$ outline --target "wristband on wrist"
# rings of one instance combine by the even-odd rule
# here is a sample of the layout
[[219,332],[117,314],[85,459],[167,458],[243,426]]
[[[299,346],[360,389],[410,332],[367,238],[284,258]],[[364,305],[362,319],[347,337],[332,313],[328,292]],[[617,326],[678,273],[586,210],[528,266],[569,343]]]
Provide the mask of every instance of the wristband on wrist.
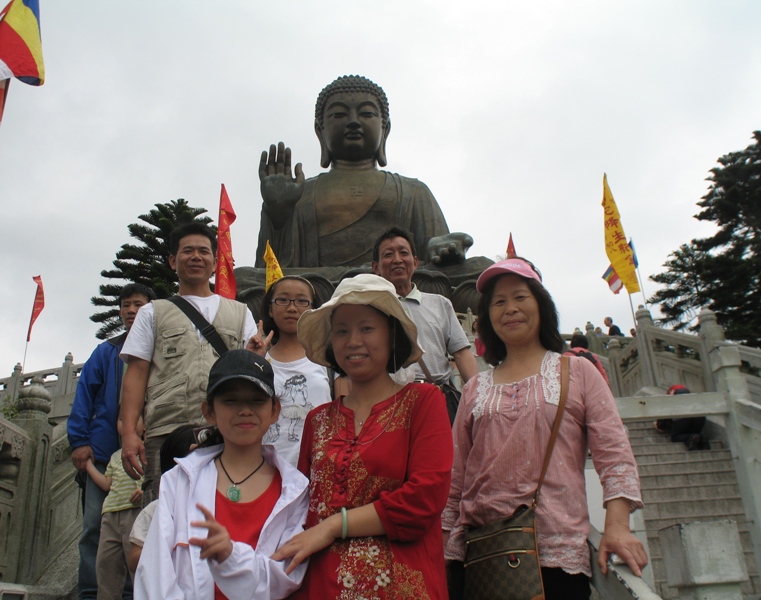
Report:
[[347,510],[344,506],[341,509],[342,522],[341,539],[346,539],[348,532],[348,519]]

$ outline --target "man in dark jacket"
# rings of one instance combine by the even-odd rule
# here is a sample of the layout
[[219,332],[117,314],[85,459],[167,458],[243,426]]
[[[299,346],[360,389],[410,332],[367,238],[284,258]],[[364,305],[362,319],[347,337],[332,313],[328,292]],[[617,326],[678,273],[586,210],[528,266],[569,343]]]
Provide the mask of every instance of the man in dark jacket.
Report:
[[82,473],[85,481],[82,534],[79,545],[80,556],[79,573],[79,599],[96,598],[97,588],[95,565],[100,533],[101,511],[106,494],[86,473],[86,464],[90,459],[99,471],[104,472],[111,456],[120,446],[117,425],[119,401],[124,364],[119,357],[124,342],[140,307],[157,297],[151,289],[139,284],[130,284],[124,287],[119,299],[120,317],[127,331],[100,344],[94,351],[82,368],[67,426],[68,436],[75,468]]

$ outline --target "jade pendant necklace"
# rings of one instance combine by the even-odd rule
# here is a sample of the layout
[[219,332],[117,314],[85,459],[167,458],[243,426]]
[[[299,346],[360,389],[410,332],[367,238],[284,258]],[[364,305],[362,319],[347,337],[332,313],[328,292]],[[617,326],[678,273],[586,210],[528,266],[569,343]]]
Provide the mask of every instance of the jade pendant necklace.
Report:
[[262,462],[257,468],[241,481],[237,482],[233,481],[226,469],[222,461],[221,454],[218,458],[220,466],[228,479],[232,485],[228,487],[226,495],[229,500],[233,502],[239,502],[241,497],[241,493],[238,486],[252,477],[264,464],[265,460],[262,457]]

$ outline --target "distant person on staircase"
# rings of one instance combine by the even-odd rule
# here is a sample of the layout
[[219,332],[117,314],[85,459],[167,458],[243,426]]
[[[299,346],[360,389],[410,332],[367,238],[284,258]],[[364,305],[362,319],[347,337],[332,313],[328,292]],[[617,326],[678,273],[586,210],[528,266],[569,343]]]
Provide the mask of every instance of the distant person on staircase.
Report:
[[623,334],[618,326],[614,324],[612,318],[608,316],[604,320],[604,325],[609,328],[608,333],[609,336],[623,336]]
[[[656,430],[661,433],[670,433],[672,442],[683,442],[690,451],[704,448],[705,444],[702,434],[706,421],[706,417],[690,417],[679,419],[661,419],[655,422],[655,426]],[[684,385],[676,384],[669,388],[666,395],[676,395],[691,394],[690,390]]]
[[585,334],[573,334],[570,344],[570,350],[565,352],[564,355],[569,356],[581,356],[592,362],[600,373],[607,384],[609,385],[609,381],[607,373],[604,367],[595,354],[588,350],[589,344]]

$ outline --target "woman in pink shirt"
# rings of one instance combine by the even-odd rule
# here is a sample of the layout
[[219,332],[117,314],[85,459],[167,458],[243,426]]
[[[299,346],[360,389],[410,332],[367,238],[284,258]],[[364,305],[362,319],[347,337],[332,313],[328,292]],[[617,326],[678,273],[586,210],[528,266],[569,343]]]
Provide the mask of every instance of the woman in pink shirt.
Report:
[[[481,274],[476,287],[482,294],[478,309],[478,330],[485,347],[484,359],[494,367],[466,383],[453,429],[455,450],[450,495],[442,520],[446,544],[445,555],[450,563],[452,597],[457,597],[456,583],[465,555],[465,531],[511,515],[519,505],[532,503],[560,397],[560,356],[564,344],[558,330],[558,316],[553,300],[541,283],[541,276],[530,262],[514,256],[491,266]],[[591,567],[587,541],[589,526],[584,470],[588,449],[602,481],[606,520],[598,560],[603,573],[607,572],[607,560],[612,552],[621,557],[638,576],[648,560],[643,546],[629,530],[629,513],[642,506],[636,463],[613,396],[593,365],[583,358],[571,357],[568,397],[558,437],[538,503],[536,521],[539,555],[546,600],[589,599]]]

